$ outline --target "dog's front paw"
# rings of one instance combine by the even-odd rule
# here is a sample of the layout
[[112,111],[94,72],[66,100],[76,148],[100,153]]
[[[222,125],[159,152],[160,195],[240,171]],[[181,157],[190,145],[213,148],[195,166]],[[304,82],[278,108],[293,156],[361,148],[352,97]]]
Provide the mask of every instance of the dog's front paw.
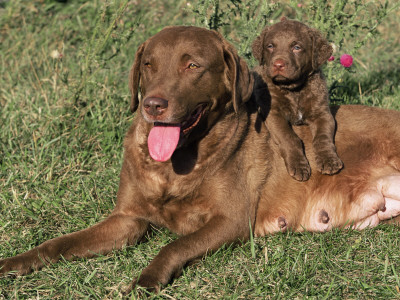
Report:
[[15,276],[24,275],[29,273],[33,270],[28,262],[29,261],[24,261],[23,257],[22,257],[16,256],[18,257],[13,257],[0,260],[0,276],[6,276],[4,275]]
[[140,296],[147,296],[151,294],[154,294],[159,293],[160,289],[160,284],[156,276],[148,275],[143,275],[143,274],[138,278],[133,280],[133,281],[123,292],[124,295],[127,296],[135,289]]
[[332,175],[340,171],[343,167],[343,163],[336,153],[333,153],[329,155],[317,155],[316,159],[317,169],[323,174]]
[[299,181],[305,181],[309,179],[311,174],[311,169],[309,164],[308,161],[305,156],[296,156],[298,157],[290,158],[286,163],[286,167],[289,174],[295,179]]

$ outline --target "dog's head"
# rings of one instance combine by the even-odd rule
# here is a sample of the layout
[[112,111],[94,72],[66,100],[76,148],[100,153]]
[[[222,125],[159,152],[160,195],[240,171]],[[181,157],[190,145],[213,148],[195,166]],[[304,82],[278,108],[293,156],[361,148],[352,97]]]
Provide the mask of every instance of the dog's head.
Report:
[[265,28],[253,43],[252,48],[253,54],[265,71],[265,74],[277,84],[290,84],[303,81],[313,72],[318,70],[321,66],[332,54],[332,48],[326,39],[316,30],[311,28],[300,22],[283,18],[281,22]]
[[[132,111],[139,109],[146,122],[155,124],[150,132],[148,142],[150,153],[155,160],[164,161],[169,159],[176,147],[190,140],[190,136],[200,136],[209,129],[218,118],[222,115],[229,105],[238,110],[241,103],[249,99],[252,91],[252,78],[244,61],[240,59],[233,47],[216,32],[202,28],[182,26],[166,28],[139,46],[130,74],[131,106]],[[139,100],[139,90],[141,95]]]

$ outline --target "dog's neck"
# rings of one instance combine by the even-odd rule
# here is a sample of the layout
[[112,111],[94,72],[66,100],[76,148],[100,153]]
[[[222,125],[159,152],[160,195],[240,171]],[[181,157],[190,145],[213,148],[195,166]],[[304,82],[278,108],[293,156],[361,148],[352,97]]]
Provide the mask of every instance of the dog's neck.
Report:
[[307,81],[308,80],[301,80],[294,82],[286,83],[282,83],[275,81],[271,79],[271,82],[276,86],[282,90],[285,90],[289,92],[297,92],[301,90],[305,85]]
[[308,76],[301,76],[299,80],[288,82],[278,82],[273,80],[272,78],[268,78],[270,82],[280,89],[284,91],[291,92],[298,92],[302,90],[308,83],[314,77],[319,75],[320,71],[321,70],[313,70],[309,72]]

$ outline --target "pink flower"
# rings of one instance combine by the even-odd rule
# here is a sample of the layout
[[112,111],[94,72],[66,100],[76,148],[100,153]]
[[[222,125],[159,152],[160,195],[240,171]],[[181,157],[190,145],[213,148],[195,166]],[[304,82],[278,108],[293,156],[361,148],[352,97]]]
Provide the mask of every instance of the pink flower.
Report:
[[301,8],[303,5],[304,4],[299,3],[298,2],[297,7]]
[[330,56],[328,59],[329,62],[333,61],[335,58],[334,56]]
[[340,58],[340,61],[341,65],[347,68],[351,67],[353,63],[353,57],[351,55],[347,54],[343,54]]

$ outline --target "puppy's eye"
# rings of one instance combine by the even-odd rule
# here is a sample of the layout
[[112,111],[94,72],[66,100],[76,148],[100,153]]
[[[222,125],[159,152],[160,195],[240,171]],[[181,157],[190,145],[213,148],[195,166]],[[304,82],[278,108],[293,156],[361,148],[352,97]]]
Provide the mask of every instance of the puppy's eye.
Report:
[[293,45],[293,51],[298,52],[302,50],[302,49],[299,45],[295,45],[294,47]]
[[199,66],[193,63],[191,63],[188,65],[188,69],[198,69],[199,67]]
[[266,48],[269,49],[273,49],[274,47],[274,45],[272,44],[268,44]]
[[145,65],[144,66],[147,68],[151,68],[152,67],[151,63],[147,62],[143,64]]

